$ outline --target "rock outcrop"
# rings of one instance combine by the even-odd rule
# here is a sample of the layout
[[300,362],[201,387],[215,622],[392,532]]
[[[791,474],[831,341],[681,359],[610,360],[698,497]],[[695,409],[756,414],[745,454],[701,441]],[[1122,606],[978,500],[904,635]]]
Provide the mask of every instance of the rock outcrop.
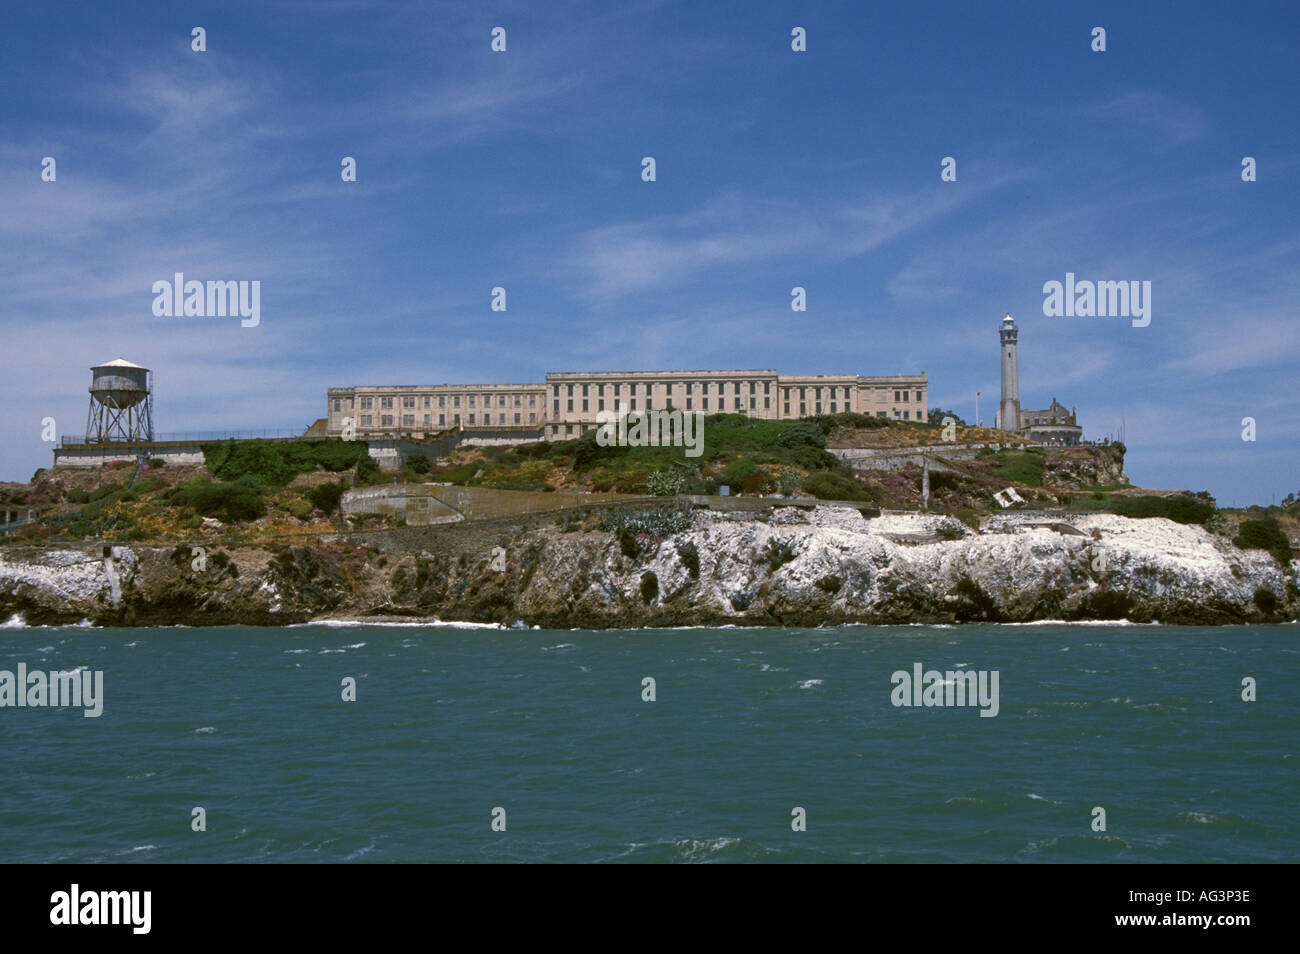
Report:
[[754,625],[1113,619],[1210,624],[1292,620],[1300,609],[1295,560],[1285,568],[1264,551],[1244,550],[1198,526],[1096,513],[1046,517],[1023,513],[994,516],[979,534],[947,517],[904,513],[865,518],[855,510],[820,507],[814,510],[777,509],[765,520],[746,514],[694,513],[688,529],[661,538],[541,524],[514,535],[502,546],[499,534],[440,536],[436,527],[389,548],[381,535],[365,547],[342,541],[287,547],[189,547],[6,548],[0,551],[0,614],[34,625],[91,622],[107,625],[280,624],[322,618],[404,617],[586,628],[731,624]]

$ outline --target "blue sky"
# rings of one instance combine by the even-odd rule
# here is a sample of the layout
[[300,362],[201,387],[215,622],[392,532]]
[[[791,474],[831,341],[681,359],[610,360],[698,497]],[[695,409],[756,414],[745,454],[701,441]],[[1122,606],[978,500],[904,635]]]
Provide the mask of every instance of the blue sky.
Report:
[[[1023,406],[1076,405],[1089,437],[1127,428],[1129,477],[1144,486],[1211,490],[1223,504],[1265,502],[1300,489],[1300,433],[1294,401],[1300,376],[1299,7],[1296,3],[567,3],[337,3],[7,4],[0,32],[0,325],[8,354],[0,478],[23,480],[52,459],[40,420],[54,416],[60,433],[82,433],[91,364],[121,356],[154,369],[158,431],[304,426],[325,413],[325,388],[350,384],[540,381],[547,370],[774,368],[784,372],[929,373],[931,402],[973,418],[975,391],[991,423],[999,380],[997,325],[1006,311],[1018,318]],[[262,321],[154,317],[152,283],[180,271],[188,278],[261,281]],[[1042,285],[1071,271],[1082,279],[1152,281],[1152,320],[1044,317]],[[808,312],[791,312],[790,289],[807,288]],[[942,157],[957,158],[957,182],[940,182]],[[357,158],[357,182],[340,180],[341,157]],[[1257,159],[1258,182],[1241,182],[1242,157]],[[492,287],[506,287],[508,311],[490,311]],[[656,157],[657,182],[641,181],[641,157]],[[807,29],[807,53],[790,50],[792,27]],[[207,29],[207,52],[191,51],[191,27]],[[41,182],[42,157],[56,157],[57,181]],[[1092,27],[1106,28],[1107,52],[1090,50]],[[489,49],[494,26],[506,28],[507,51]],[[1257,420],[1257,441],[1240,439],[1245,416]]]

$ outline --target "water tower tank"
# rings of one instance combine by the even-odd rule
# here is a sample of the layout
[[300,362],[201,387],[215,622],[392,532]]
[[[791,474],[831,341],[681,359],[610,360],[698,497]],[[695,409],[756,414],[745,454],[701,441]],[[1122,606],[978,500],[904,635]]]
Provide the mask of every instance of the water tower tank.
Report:
[[112,361],[92,367],[92,382],[89,389],[90,399],[85,440],[89,443],[121,443],[153,440],[151,404],[151,371],[121,358]]
[[149,370],[120,358],[112,362],[92,367],[93,378],[89,391],[98,402],[114,409],[122,409],[134,406],[144,400],[149,390]]

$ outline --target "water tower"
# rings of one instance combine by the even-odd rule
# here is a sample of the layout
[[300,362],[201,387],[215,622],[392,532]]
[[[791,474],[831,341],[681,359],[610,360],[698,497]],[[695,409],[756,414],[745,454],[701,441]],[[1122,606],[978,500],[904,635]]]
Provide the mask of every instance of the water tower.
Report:
[[112,443],[153,441],[151,371],[121,358],[92,368],[92,383],[89,389],[90,397],[85,439],[87,443]]

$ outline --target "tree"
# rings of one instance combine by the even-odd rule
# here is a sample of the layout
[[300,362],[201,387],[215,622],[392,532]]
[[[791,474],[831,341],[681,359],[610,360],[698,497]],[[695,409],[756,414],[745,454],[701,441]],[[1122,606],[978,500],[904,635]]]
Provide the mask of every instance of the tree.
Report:
[[970,425],[954,411],[940,408],[933,408],[928,413],[928,419],[930,423],[941,425],[945,424],[944,417],[951,417],[956,425],[965,427]]

